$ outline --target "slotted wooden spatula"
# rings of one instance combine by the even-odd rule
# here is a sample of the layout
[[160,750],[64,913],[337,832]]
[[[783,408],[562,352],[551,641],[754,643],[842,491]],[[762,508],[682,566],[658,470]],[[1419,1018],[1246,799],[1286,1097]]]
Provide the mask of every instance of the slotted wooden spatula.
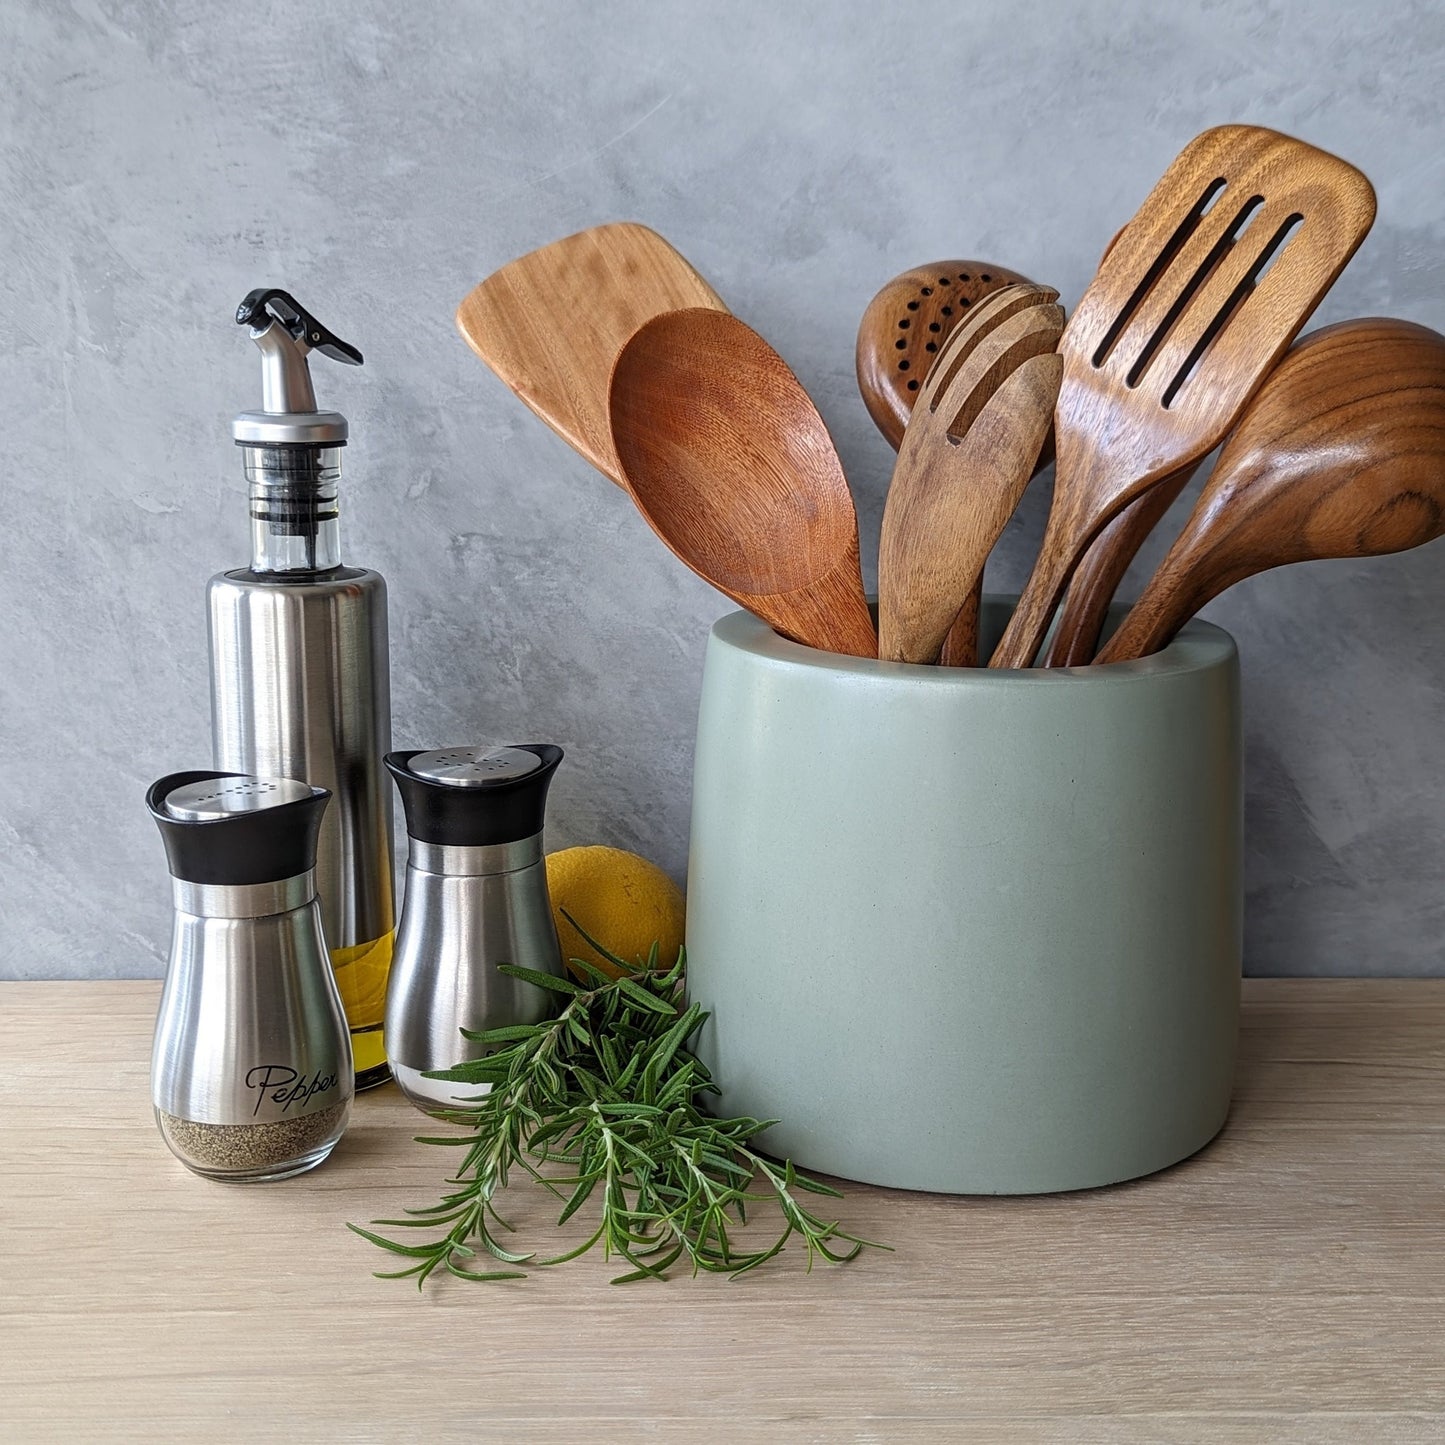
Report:
[[1363,175],[1344,161],[1294,139],[1260,128],[1224,125],[1201,134],[1175,160],[1106,257],[1063,333],[1064,374],[1055,415],[1057,462],[1054,499],[1039,557],[990,667],[1030,666],[1072,571],[1089,543],[1115,515],[1154,485],[1204,456],[1220,441],[1367,233],[1375,212],[1374,192]]
[[612,442],[608,412],[608,388],[612,369],[627,340],[648,320],[667,311],[700,307],[726,311],[727,307],[689,263],[658,233],[636,222],[604,224],[559,240],[512,261],[481,282],[462,300],[456,315],[457,327],[476,354],[552,429],[619,486],[625,486]]

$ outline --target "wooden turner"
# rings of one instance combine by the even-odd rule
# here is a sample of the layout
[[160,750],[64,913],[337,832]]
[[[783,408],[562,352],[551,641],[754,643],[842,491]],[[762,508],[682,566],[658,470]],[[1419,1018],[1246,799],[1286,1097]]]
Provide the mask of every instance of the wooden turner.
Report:
[[[1024,284],[998,292],[950,336],[923,385],[905,431],[883,517],[879,560],[880,658],[925,664],[936,662],[964,603],[978,589],[987,557],[1027,485],[1050,426],[1062,364],[1055,351],[1064,322],[1056,291]],[[959,641],[976,650],[976,621],[971,637]],[[971,666],[977,659],[968,655],[959,662]]]
[[1157,483],[1200,459],[1220,441],[1367,233],[1375,212],[1374,192],[1363,175],[1338,158],[1270,130],[1227,125],[1205,132],[1182,151],[1108,254],[1065,329],[1061,347],[1065,369],[1055,416],[1057,459],[1054,499],[1038,561],[989,666],[1030,666],[1072,571],[1090,542],[1115,515]]
[[460,332],[477,355],[552,429],[618,486],[625,486],[612,442],[608,414],[608,387],[612,368],[625,343],[642,324],[665,311],[702,307],[728,311],[716,293],[665,239],[641,223],[624,222],[601,225],[554,242],[508,263],[474,288],[460,304],[455,318]]
[[1144,657],[1163,646],[1200,607],[1236,582],[1269,568],[1311,560],[1379,555],[1415,547],[1445,534],[1445,338],[1428,328],[1398,320],[1362,319],[1326,327],[1298,342],[1259,389],[1225,446],[1190,518],[1127,618],[1100,654],[1100,663]]

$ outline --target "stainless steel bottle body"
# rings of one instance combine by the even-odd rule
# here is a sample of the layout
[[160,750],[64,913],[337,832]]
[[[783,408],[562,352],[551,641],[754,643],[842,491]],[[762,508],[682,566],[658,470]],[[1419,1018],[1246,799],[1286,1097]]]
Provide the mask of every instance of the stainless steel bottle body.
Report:
[[380,1031],[394,920],[391,788],[380,761],[390,744],[390,701],[386,593],[383,577],[369,570],[342,568],[316,575],[232,571],[213,578],[208,587],[214,755],[216,767],[248,773],[301,779],[330,790],[334,798],[322,822],[316,872],[323,925],[354,1038],[356,1065],[362,1087],[386,1078]]
[[317,858],[317,884],[327,945],[337,951],[373,941],[393,930],[392,791],[380,761],[390,745],[390,695],[385,581],[370,570],[344,568],[315,576],[234,571],[215,576],[208,585],[214,766],[257,775],[296,778],[330,790],[334,798],[323,819]]
[[152,1061],[152,1100],[167,1143],[193,1170],[223,1178],[278,1178],[320,1162],[343,1132],[354,1087],[349,1031],[327,955],[311,873],[274,883],[230,887],[174,881],[176,911],[170,961],[157,1020]]
[[506,844],[466,847],[411,841],[404,902],[397,937],[387,1002],[385,1036],[388,1055],[399,1086],[420,1108],[454,1107],[459,1095],[476,1096],[476,1087],[420,1078],[422,1071],[441,1069],[482,1056],[483,1049],[460,1033],[540,1021],[556,1009],[555,996],[538,987],[499,972],[497,965],[504,962],[562,976],[560,949],[547,890],[541,835]]

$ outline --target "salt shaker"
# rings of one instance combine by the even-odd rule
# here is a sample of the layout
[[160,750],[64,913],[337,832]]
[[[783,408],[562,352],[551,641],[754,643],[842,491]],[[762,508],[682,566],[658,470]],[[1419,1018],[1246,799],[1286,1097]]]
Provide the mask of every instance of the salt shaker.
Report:
[[385,1014],[385,1045],[397,1084],[412,1103],[424,1110],[456,1108],[459,1100],[478,1096],[478,1087],[422,1077],[481,1056],[485,1049],[461,1033],[538,1022],[556,1009],[557,994],[499,971],[501,962],[562,977],[562,959],[547,889],[542,840],[546,793],[564,752],[551,744],[524,744],[489,750],[477,746],[389,753],[384,760],[400,791],[409,837],[409,858]]
[[172,876],[175,917],[169,965],[156,1026],[152,1066],[152,1095],[158,1127],[170,1150],[194,1172],[239,1183],[282,1179],[311,1168],[326,1158],[345,1129],[354,1087],[350,1037],[322,931],[314,873],[319,827],[331,794],[296,780],[191,770],[163,777],[148,790],[146,803],[161,832]]

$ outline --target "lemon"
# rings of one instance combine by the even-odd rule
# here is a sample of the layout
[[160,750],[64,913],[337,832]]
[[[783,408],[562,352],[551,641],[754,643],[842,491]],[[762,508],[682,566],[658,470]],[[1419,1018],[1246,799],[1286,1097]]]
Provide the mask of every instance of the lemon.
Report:
[[563,915],[563,909],[599,944],[630,963],[644,965],[654,942],[658,943],[658,963],[663,969],[672,966],[683,942],[685,906],[682,890],[658,866],[635,854],[606,846],[583,846],[553,852],[546,857],[547,882],[564,960],[582,958],[614,976],[620,971],[597,953]]

